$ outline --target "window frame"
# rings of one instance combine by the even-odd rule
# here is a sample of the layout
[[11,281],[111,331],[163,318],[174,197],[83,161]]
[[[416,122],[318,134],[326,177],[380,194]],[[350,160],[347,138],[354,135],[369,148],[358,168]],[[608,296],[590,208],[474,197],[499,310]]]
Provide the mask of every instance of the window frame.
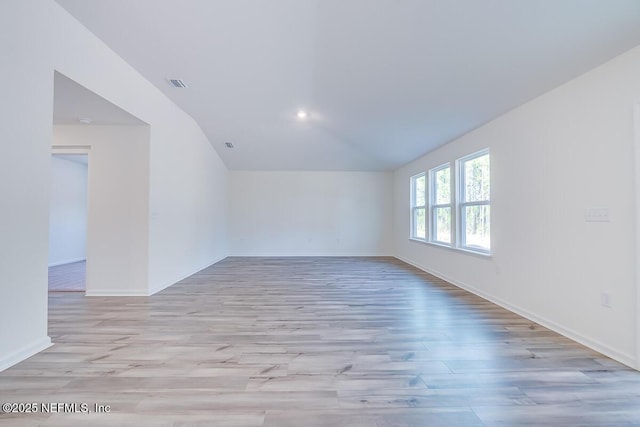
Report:
[[[466,240],[466,208],[474,206],[486,206],[491,207],[491,159],[489,147],[487,148],[467,155],[456,160],[457,177],[456,190],[456,215],[457,219],[456,224],[456,247],[463,250],[473,252],[489,255],[491,254],[491,214],[489,214],[489,249],[479,246],[471,245],[467,245]],[[465,163],[486,155],[489,156],[489,198],[484,200],[476,201],[466,201],[465,170]]]
[[[429,170],[429,215],[428,219],[429,241],[436,244],[452,247],[455,243],[455,222],[456,214],[454,204],[455,195],[454,186],[454,182],[452,174],[451,162],[447,162]],[[438,208],[449,208],[451,217],[449,242],[437,240],[437,226],[436,213]],[[437,193],[436,186],[437,182],[435,178],[436,174],[445,169],[449,169],[449,182],[450,184],[449,203],[443,204],[438,204],[436,201]]]
[[[411,176],[410,181],[411,202],[410,211],[410,238],[421,241],[427,241],[428,235],[428,227],[426,213],[427,215],[427,178],[425,172],[421,172],[421,173]],[[424,205],[417,205],[417,188],[416,181],[421,178],[425,178],[425,183]],[[425,237],[417,237],[417,212],[421,209],[424,211],[425,223],[424,225],[425,229]]]

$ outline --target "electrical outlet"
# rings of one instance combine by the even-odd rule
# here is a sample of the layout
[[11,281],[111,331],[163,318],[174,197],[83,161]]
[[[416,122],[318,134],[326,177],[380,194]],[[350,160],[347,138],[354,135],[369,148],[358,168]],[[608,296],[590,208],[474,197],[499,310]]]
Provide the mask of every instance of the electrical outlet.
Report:
[[608,292],[602,292],[601,295],[601,305],[604,307],[611,308],[612,300],[611,294]]

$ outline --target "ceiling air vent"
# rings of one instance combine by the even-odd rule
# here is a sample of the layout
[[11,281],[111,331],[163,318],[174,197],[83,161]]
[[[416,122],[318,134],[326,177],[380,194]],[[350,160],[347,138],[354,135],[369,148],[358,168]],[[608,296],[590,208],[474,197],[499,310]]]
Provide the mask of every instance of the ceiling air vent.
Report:
[[180,79],[168,79],[169,82],[173,87],[178,88],[188,88],[187,84],[182,80]]

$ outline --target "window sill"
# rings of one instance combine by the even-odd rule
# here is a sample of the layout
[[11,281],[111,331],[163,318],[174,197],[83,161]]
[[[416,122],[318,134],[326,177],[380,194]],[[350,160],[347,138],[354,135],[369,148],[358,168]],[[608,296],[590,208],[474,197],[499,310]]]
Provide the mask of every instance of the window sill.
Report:
[[428,241],[423,239],[411,238],[410,236],[409,240],[418,243],[424,244],[435,247],[441,248],[459,253],[463,253],[468,254],[473,256],[477,256],[484,259],[488,259],[492,258],[492,254],[488,252],[476,251],[471,249],[451,246],[444,244]]

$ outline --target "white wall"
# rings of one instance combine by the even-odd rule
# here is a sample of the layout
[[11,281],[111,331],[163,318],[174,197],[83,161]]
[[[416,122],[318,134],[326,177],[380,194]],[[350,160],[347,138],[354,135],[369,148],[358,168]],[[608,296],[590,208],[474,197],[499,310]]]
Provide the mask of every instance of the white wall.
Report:
[[51,162],[49,241],[49,266],[55,266],[85,260],[86,256],[87,191],[87,165],[82,163],[58,157],[54,155]]
[[390,255],[392,251],[392,173],[352,172],[265,172],[233,171],[230,176],[230,250],[233,255],[255,256],[274,255]]
[[86,294],[90,296],[103,295],[149,295],[148,275],[149,181],[149,126],[54,126],[54,146],[77,147],[89,147],[89,169],[87,243]]
[[53,98],[52,46],[51,41],[52,23],[50,16],[52,8],[49,1],[26,0],[5,3],[0,18],[0,79],[11,84],[2,89],[0,100],[0,140],[3,150],[0,160],[0,197],[5,208],[0,209],[0,371],[48,346],[50,342],[47,332],[47,281],[49,212],[48,208],[50,165],[51,125]]
[[[148,278],[147,289],[152,292],[170,284],[204,266],[223,258],[227,253],[226,228],[227,170],[195,121],[179,108],[52,0],[22,0],[6,2],[0,15],[0,78],[13,83],[3,89],[0,99],[0,139],[5,150],[0,159],[0,197],[11,209],[0,209],[0,349],[0,370],[17,362],[49,345],[47,334],[47,284],[50,162],[52,138],[53,75],[55,69],[150,125],[149,155]],[[213,222],[199,229],[205,218]],[[196,190],[199,198],[186,197]]]
[[[227,225],[228,185],[228,171],[200,129],[190,118],[186,117],[181,127],[151,127],[152,140],[150,165],[151,171],[149,263],[150,279],[150,292],[154,293],[228,256]],[[171,118],[167,117],[165,121],[170,122]]]
[[[636,355],[635,257],[634,238],[635,227],[633,189],[633,107],[640,98],[640,48],[636,48],[600,67],[508,113],[455,141],[397,170],[395,174],[395,248],[398,257],[535,320],[629,365],[635,365]],[[491,149],[492,185],[492,257],[488,259],[409,241],[409,176],[486,147]],[[612,222],[601,223],[585,222],[584,211],[591,207],[609,207]],[[612,308],[606,308],[601,305],[601,292],[611,292]]]

